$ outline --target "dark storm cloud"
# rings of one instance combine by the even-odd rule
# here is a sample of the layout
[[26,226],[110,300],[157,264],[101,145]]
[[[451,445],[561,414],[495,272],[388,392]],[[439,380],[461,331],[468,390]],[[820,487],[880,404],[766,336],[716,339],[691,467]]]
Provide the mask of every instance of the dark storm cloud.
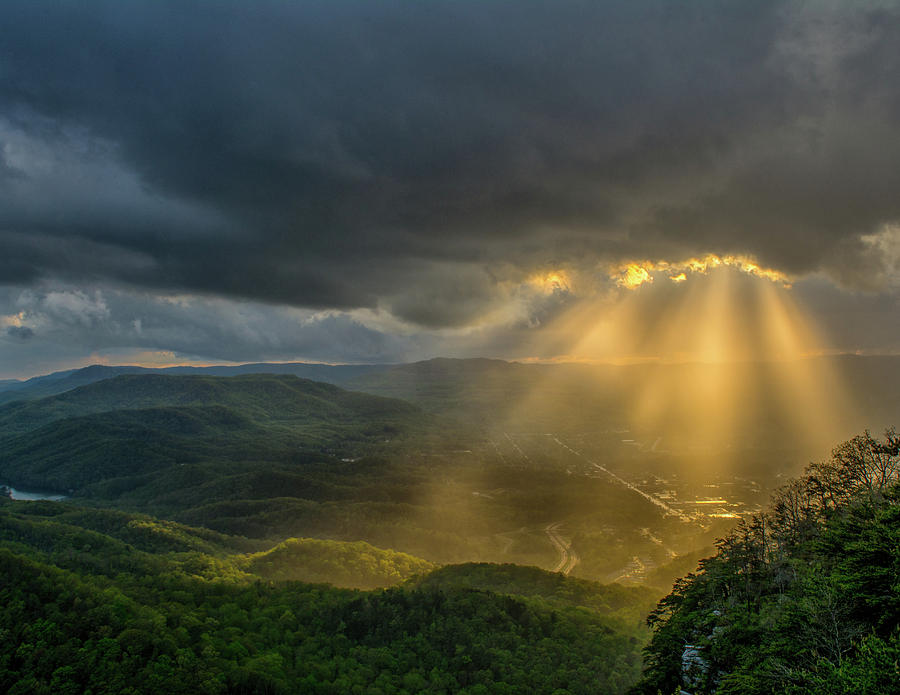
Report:
[[7,335],[17,340],[26,341],[34,337],[34,330],[26,326],[7,326]]
[[174,361],[176,355],[207,360],[239,361],[296,360],[355,362],[398,362],[413,354],[414,341],[400,339],[376,327],[365,326],[359,319],[344,312],[318,312],[259,303],[193,297],[159,296],[146,292],[55,285],[23,290],[1,289],[0,294],[0,325],[7,324],[0,334],[1,374],[31,374],[49,371],[63,365],[97,361],[105,355],[118,355],[117,361]]
[[864,287],[880,261],[862,238],[900,218],[900,3],[843,3],[635,1],[335,2],[3,2],[0,19],[0,283],[32,283],[42,279],[105,281],[312,307],[385,307],[401,318],[427,325],[462,325],[495,306],[498,263],[527,272],[548,264],[591,265],[633,257],[681,257],[708,252],[756,254],[766,263],[798,274],[824,268],[843,283]]

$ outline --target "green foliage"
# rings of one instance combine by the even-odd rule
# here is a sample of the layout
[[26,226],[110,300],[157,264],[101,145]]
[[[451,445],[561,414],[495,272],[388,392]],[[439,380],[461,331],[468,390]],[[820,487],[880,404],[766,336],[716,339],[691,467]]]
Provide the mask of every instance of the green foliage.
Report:
[[[770,512],[755,517],[718,542],[718,554],[701,562],[699,571],[678,582],[672,592],[660,602],[649,621],[655,632],[646,652],[645,676],[634,693],[670,692],[683,684],[693,693],[744,695],[778,692],[801,693],[895,693],[900,605],[900,439],[891,430],[881,442],[866,433],[834,449],[831,460],[809,467],[806,477],[787,485],[776,494]],[[698,657],[685,659],[692,648]]]
[[554,607],[581,607],[605,615],[616,616],[628,622],[641,622],[656,601],[656,592],[637,586],[625,586],[617,584],[604,584],[545,571],[538,568],[511,564],[471,563],[442,567],[422,577],[411,579],[407,585],[425,589],[476,589],[543,600]]
[[68,417],[121,410],[140,410],[150,408],[199,408],[213,406],[240,411],[242,416],[255,420],[279,420],[287,424],[298,421],[347,422],[352,423],[364,418],[378,418],[386,420],[397,417],[417,416],[418,409],[402,401],[343,390],[333,385],[306,380],[290,375],[256,374],[231,377],[197,376],[174,376],[158,374],[119,375],[36,401],[13,403],[0,407],[0,428],[7,432],[25,432]]
[[[0,507],[0,691],[14,693],[508,693],[622,693],[638,674],[642,630],[626,627],[590,606],[613,604],[625,610],[633,591],[593,586],[593,592],[609,601],[593,601],[590,584],[526,568],[521,575],[506,567],[492,591],[463,587],[458,580],[474,571],[482,577],[467,584],[485,583],[484,568],[449,569],[440,580],[367,593],[293,582],[261,582],[236,567],[265,563],[267,557],[282,565],[319,549],[328,560],[336,552],[353,567],[360,566],[352,551],[416,568],[416,561],[359,544],[327,544],[292,541],[259,555],[227,555],[234,539],[149,518],[75,508],[72,504],[8,503]],[[540,599],[504,593],[502,587],[519,588],[533,581]]]
[[826,659],[820,660],[815,670],[804,673],[799,683],[789,685],[786,690],[787,695],[799,695],[805,693],[815,693],[819,695],[890,695],[897,692],[897,684],[900,680],[900,641],[896,632],[884,639],[872,634],[868,635],[856,644],[855,650],[838,664]]
[[327,582],[339,587],[369,589],[380,588],[398,584],[413,575],[434,570],[434,564],[408,554],[377,548],[365,542],[344,542],[302,538],[290,538],[266,551],[250,555],[242,565],[247,571],[267,579],[277,581],[297,580],[314,583]]
[[391,439],[429,431],[431,419],[405,402],[348,391],[287,375],[255,375],[230,377],[148,375],[123,375],[39,400],[0,406],[0,477],[22,485],[108,499],[130,494],[149,485],[151,489],[137,494],[145,499],[162,489],[201,485],[225,475],[331,460],[334,455],[376,451]]

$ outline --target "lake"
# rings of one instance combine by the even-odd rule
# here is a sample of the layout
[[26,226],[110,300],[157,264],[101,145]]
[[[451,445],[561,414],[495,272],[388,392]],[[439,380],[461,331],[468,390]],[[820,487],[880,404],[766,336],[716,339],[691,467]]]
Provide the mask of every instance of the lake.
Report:
[[30,491],[26,491],[14,488],[11,486],[0,483],[0,487],[4,487],[9,490],[10,496],[13,500],[28,501],[43,500],[60,501],[68,498],[68,496],[52,492]]

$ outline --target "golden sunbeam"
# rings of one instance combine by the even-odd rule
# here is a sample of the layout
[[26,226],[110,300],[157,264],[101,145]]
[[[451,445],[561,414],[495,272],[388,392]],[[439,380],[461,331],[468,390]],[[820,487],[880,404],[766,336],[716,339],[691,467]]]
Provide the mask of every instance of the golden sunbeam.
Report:
[[[716,256],[653,267],[676,282],[653,285],[643,276],[648,267],[637,265],[627,267],[618,284],[622,288],[617,299],[580,300],[552,322],[542,348],[577,362],[633,364],[613,377],[611,368],[581,369],[579,389],[585,402],[604,402],[601,390],[616,390],[619,400],[618,414],[648,440],[665,439],[671,451],[708,453],[718,466],[726,467],[732,451],[751,446],[773,446],[777,439],[794,434],[806,452],[833,436],[852,408],[837,377],[826,361],[810,357],[823,349],[823,339],[793,298],[785,277],[744,259]],[[509,421],[535,420],[537,413],[563,412],[574,404],[550,405],[566,397],[558,384],[534,383],[509,414]],[[567,281],[561,276],[545,276],[544,285],[552,291]],[[690,283],[679,278],[693,273]]]
[[567,318],[567,325],[575,329],[570,335],[570,344],[568,353],[575,357],[599,361],[615,361],[625,356],[633,356],[636,327],[628,298],[612,303],[596,304],[588,303],[585,311],[580,311]]
[[688,383],[676,385],[675,391],[682,394],[682,429],[704,446],[725,446],[731,439],[735,431],[734,413],[736,406],[731,378],[732,371],[722,366],[734,362],[742,352],[738,330],[743,328],[733,299],[730,272],[717,272],[709,280],[709,286],[697,313],[693,315],[693,331],[696,336],[695,350],[702,365]]
[[821,349],[822,341],[809,319],[805,317],[789,293],[766,284],[760,290],[764,308],[765,321],[763,327],[770,353],[775,357],[771,362],[774,383],[779,385],[774,394],[780,402],[781,416],[787,420],[808,445],[819,448],[838,437],[849,436],[850,432],[843,432],[840,423],[856,408],[839,377],[826,360],[811,357],[811,353]]
[[730,365],[742,354],[740,333],[744,327],[735,305],[729,272],[715,272],[701,283],[693,283],[689,290],[682,294],[678,303],[667,315],[650,338],[662,360],[671,363],[666,369],[657,369],[654,379],[646,379],[641,383],[635,404],[634,418],[639,425],[659,436],[675,437],[683,445],[706,450],[727,446],[732,440],[737,429],[736,416],[737,404],[735,379],[740,373]]
[[[679,288],[680,297],[673,308],[663,313],[655,329],[648,337],[649,346],[656,351],[657,357],[664,361],[681,361],[685,359],[697,359],[691,354],[698,330],[695,324],[698,306],[703,300],[703,285],[692,283],[683,288]],[[671,372],[656,369],[656,378],[643,380],[635,394],[634,418],[645,427],[656,429],[672,415],[684,412],[681,401],[686,397],[686,390],[671,382]]]

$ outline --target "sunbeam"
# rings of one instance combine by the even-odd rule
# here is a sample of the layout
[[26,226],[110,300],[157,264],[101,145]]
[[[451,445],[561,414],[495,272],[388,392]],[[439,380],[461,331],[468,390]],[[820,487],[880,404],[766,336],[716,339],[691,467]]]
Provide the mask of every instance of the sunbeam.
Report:
[[[580,363],[570,383],[561,386],[558,379],[537,380],[510,408],[507,419],[509,429],[558,427],[583,421],[571,413],[581,407],[604,415],[609,421],[594,420],[595,428],[625,427],[649,442],[665,441],[666,450],[683,453],[692,452],[724,469],[736,452],[752,447],[773,447],[789,439],[810,455],[821,453],[837,431],[842,436],[854,407],[836,373],[821,356],[828,343],[795,299],[787,278],[748,261],[710,257],[703,260],[676,264],[660,263],[625,268],[617,283],[617,293],[579,299],[541,331],[541,342],[534,345],[545,354],[560,355],[556,360]],[[547,275],[549,292],[570,284],[565,274]],[[655,273],[678,281],[653,283]]]

